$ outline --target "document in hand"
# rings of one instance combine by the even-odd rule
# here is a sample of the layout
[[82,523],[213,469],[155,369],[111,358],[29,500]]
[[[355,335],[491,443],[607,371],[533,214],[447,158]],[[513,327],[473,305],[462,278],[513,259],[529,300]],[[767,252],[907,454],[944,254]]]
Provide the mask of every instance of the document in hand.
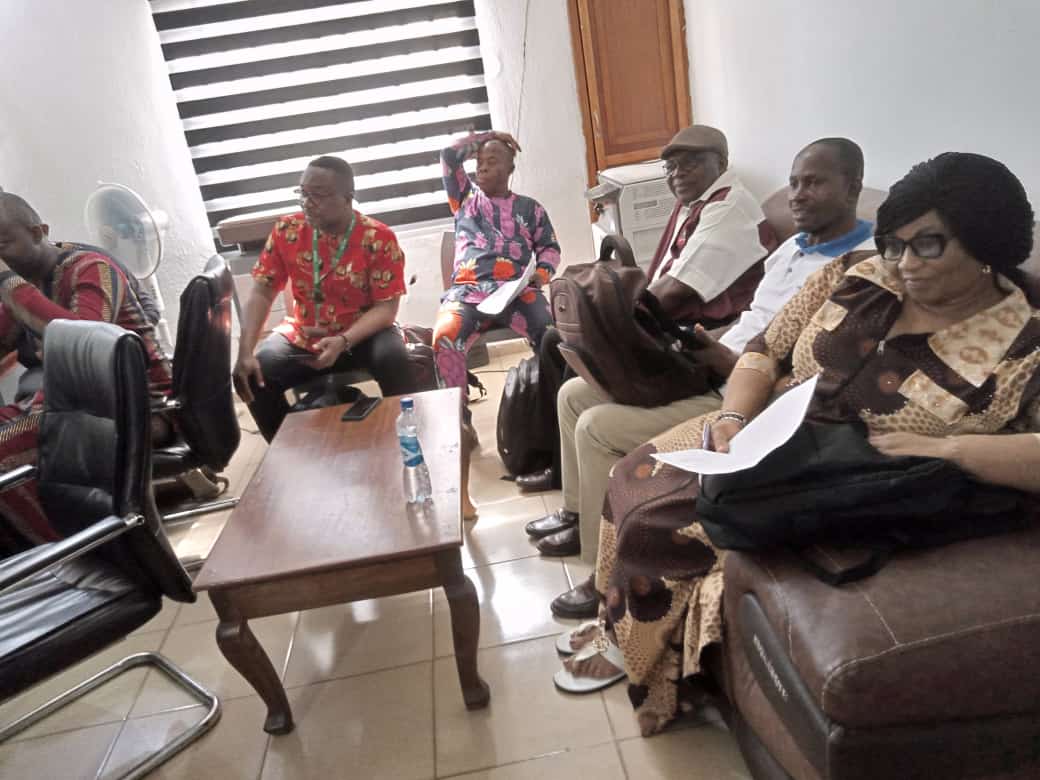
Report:
[[818,379],[818,374],[779,397],[754,419],[730,441],[730,452],[722,453],[700,449],[694,449],[653,455],[659,461],[696,474],[719,474],[732,473],[755,466],[768,454],[791,438],[804,419]]
[[503,283],[498,289],[477,305],[477,310],[485,314],[492,315],[500,314],[527,286],[534,274],[537,263],[537,256],[533,254],[528,264],[519,278]]

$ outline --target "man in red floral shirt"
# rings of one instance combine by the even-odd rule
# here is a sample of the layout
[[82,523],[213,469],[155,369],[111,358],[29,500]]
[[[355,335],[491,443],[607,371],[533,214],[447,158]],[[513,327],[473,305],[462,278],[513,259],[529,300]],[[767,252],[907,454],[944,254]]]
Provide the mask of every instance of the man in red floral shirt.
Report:
[[[0,192],[0,356],[26,343],[38,344],[48,323],[54,319],[94,320],[114,323],[141,336],[149,358],[148,373],[150,389],[155,397],[169,393],[171,386],[171,368],[157,340],[152,318],[136,284],[113,259],[96,249],[82,245],[50,242],[48,227],[33,208],[18,195]],[[37,498],[35,480],[0,493],[0,512],[5,522],[0,523],[0,558],[33,544],[59,539],[59,535],[46,516]],[[36,462],[38,429],[43,407],[42,393],[36,391],[19,402],[0,407],[0,472]]]
[[[279,219],[251,273],[254,281],[243,312],[239,353],[233,374],[237,392],[248,405],[262,435],[270,442],[289,409],[284,391],[325,374],[364,367],[373,375],[384,395],[404,394],[413,391],[411,372],[403,339],[394,324],[401,295],[405,294],[404,257],[393,232],[385,225],[353,209],[354,178],[350,165],[337,157],[323,156],[311,161],[302,176],[298,194],[303,211]],[[292,292],[293,309],[257,349],[257,342],[276,295],[288,284]]]

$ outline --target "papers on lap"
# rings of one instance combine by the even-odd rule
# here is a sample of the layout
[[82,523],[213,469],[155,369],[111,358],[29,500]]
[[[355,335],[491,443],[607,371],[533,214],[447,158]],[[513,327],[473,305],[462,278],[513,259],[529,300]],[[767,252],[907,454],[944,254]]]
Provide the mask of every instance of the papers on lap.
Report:
[[652,455],[660,462],[697,474],[721,474],[737,472],[757,465],[764,457],[791,438],[805,417],[818,377],[814,376],[778,398],[756,417],[730,441],[730,452],[726,453],[695,449]]
[[537,255],[532,254],[530,261],[519,278],[504,283],[494,292],[476,306],[477,310],[485,314],[492,315],[500,314],[527,286],[535,272],[537,261]]

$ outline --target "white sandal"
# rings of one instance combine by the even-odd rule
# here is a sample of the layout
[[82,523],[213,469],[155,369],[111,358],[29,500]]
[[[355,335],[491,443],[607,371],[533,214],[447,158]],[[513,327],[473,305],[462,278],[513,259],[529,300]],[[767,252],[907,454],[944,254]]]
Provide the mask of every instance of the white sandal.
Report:
[[[571,640],[576,638],[590,627],[595,626],[599,628],[599,635],[602,635],[603,631],[602,627],[598,620],[590,620],[583,623],[571,630],[565,632],[558,636],[555,646],[557,651],[560,655],[567,656],[573,655],[576,652],[571,644]],[[590,642],[596,640],[596,635],[589,639]]]
[[576,676],[565,667],[554,674],[553,680],[556,688],[565,692],[577,694],[589,693],[604,689],[613,685],[626,677],[624,669],[624,658],[619,648],[611,642],[602,634],[590,642],[573,656],[576,660],[585,660],[596,655],[601,655],[614,666],[620,670],[617,674],[604,678],[582,677]]

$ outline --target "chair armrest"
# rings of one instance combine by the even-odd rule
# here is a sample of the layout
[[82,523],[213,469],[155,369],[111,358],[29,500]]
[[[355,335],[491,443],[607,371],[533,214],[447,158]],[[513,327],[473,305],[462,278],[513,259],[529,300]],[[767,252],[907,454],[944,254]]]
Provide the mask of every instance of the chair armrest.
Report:
[[36,476],[36,469],[35,465],[27,464],[0,474],[0,492],[16,487],[32,479]]
[[135,514],[125,517],[110,516],[63,540],[45,545],[5,561],[0,561],[0,594],[33,576],[51,569],[63,563],[78,558],[97,547],[117,537],[143,523],[144,517]]

